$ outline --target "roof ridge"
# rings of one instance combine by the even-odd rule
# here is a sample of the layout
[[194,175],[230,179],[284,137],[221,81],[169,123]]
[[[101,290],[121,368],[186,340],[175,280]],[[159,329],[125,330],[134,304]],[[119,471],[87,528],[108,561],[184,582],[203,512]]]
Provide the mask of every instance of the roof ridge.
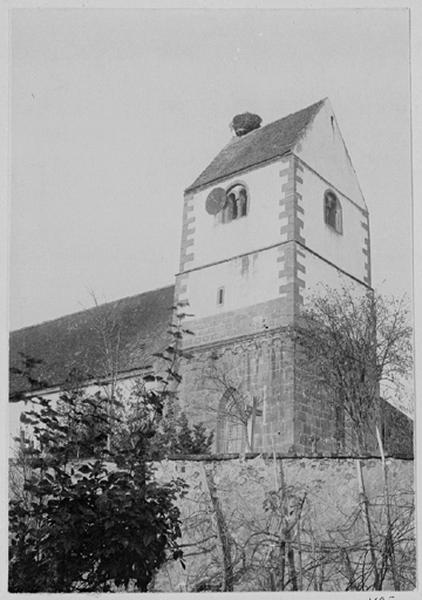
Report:
[[[221,149],[223,150],[229,145],[234,143],[245,139],[252,136],[252,134],[256,134],[275,124],[292,117],[300,113],[316,107],[321,104],[329,98],[327,97],[324,98],[305,107],[296,111],[290,113],[286,115],[257,128],[239,137],[235,136]],[[305,124],[302,129],[306,127]]]
[[[256,132],[261,131],[270,126],[292,117],[302,112],[308,111],[309,109],[314,108],[321,104],[329,98],[327,97],[322,99],[307,106],[303,108],[288,114],[265,125],[246,134],[247,135]],[[242,136],[242,137],[238,139],[241,139],[247,136]],[[304,125],[303,129],[307,125]]]
[[[186,194],[198,188],[208,185],[214,181],[233,174],[269,158],[273,158],[279,154],[280,156],[293,147],[299,136],[306,128],[318,110],[328,98],[326,97],[320,100],[258,128],[240,137],[234,136],[220,151],[202,172],[198,176],[192,184],[185,189]],[[271,141],[271,134],[272,130],[279,134],[284,131],[285,142],[277,141],[280,151],[277,155],[274,149],[274,141]],[[300,119],[304,118],[305,122],[301,124]],[[255,139],[257,147],[253,148]]]
[[130,295],[115,300],[111,300],[88,308],[73,312],[50,319],[9,331],[9,335],[40,327],[45,325],[63,320],[95,310],[101,307],[106,307],[133,298],[138,298],[153,292],[157,292],[175,287],[173,283],[170,285],[164,286],[145,291],[138,294]]
[[[262,131],[269,127],[279,123],[284,120],[292,117],[302,112],[304,112],[321,104],[329,98],[326,97],[322,99],[303,108],[288,114],[280,118],[270,122],[243,135],[239,136],[234,135],[223,147],[220,151],[224,151],[228,147],[238,142],[241,142],[253,136],[253,134],[257,134]],[[306,127],[305,124],[302,129]]]
[[305,109],[302,110],[305,110],[314,109],[315,112],[312,115],[308,120],[308,121],[304,123],[302,127],[298,132],[296,136],[295,142],[295,146],[297,144],[304,135],[319,110],[319,109],[326,100],[328,100],[328,97],[325,97],[325,98],[311,105]]

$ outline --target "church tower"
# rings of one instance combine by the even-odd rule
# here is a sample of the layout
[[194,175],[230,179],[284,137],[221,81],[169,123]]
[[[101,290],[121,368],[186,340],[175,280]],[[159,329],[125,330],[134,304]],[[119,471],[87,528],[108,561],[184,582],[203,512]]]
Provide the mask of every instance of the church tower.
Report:
[[261,127],[259,116],[246,113],[233,118],[234,137],[185,192],[179,273],[176,277],[176,302],[188,301],[190,316],[187,326],[195,333],[183,342],[195,357],[184,368],[181,399],[192,419],[203,421],[216,431],[216,452],[256,451],[307,452],[319,441],[322,448],[334,448],[335,418],[327,406],[317,408],[300,394],[300,374],[286,328],[294,324],[303,305],[321,282],[330,286],[352,283],[363,290],[371,286],[368,211],[330,103],[327,99]]

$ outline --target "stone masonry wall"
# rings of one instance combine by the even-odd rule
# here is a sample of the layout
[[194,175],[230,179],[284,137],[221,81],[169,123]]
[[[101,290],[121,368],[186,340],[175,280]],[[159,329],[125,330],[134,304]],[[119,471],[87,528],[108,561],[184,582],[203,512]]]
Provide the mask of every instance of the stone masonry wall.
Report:
[[293,442],[293,355],[290,343],[283,328],[251,336],[247,336],[228,342],[213,343],[207,346],[192,349],[193,358],[182,366],[183,378],[179,392],[182,407],[192,421],[204,421],[209,429],[216,431],[218,410],[220,400],[229,386],[237,389],[246,405],[251,407],[255,397],[261,415],[256,420],[254,450],[258,451],[275,449],[286,452],[291,450]]
[[[345,591],[349,583],[343,547],[351,561],[368,561],[364,557],[367,533],[361,511],[361,491],[358,461],[351,458],[276,458],[270,455],[251,458],[218,460],[210,456],[166,461],[157,465],[157,478],[164,481],[178,476],[189,484],[188,492],[179,502],[182,524],[182,539],[186,568],[171,560],[162,568],[155,582],[154,591],[161,592],[221,590],[223,559],[214,505],[210,497],[210,479],[215,487],[214,491],[226,528],[233,568],[233,591],[268,591],[281,589],[277,576],[281,569],[279,543],[274,543],[278,536],[283,537],[283,513],[291,527],[290,546],[294,566],[298,572],[302,564],[301,590]],[[396,565],[400,572],[402,591],[415,588],[414,477],[413,460],[387,459],[391,517],[403,540],[395,546]],[[379,541],[386,532],[383,467],[379,458],[360,460],[362,479],[369,502],[369,513],[377,546],[377,560],[382,561],[382,545]],[[387,574],[382,589],[394,589],[391,576]],[[290,581],[285,589],[292,589]]]
[[228,342],[242,336],[249,336],[253,334],[261,335],[269,330],[273,330],[291,323],[292,316],[291,305],[285,297],[281,297],[251,306],[198,319],[194,318],[186,323],[195,335],[185,340],[185,346],[188,350],[198,346]]

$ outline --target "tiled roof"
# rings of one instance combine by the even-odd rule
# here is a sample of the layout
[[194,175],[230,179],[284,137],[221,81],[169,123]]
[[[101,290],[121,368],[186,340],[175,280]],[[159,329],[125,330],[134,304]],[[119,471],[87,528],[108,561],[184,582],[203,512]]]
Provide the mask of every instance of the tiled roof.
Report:
[[186,190],[188,192],[222,178],[243,170],[249,167],[272,159],[282,155],[291,150],[298,140],[303,131],[311,121],[322,105],[324,99],[310,106],[251,132],[241,137],[236,137],[228,143],[210,164]]
[[[21,352],[28,357],[43,361],[36,367],[33,376],[44,383],[42,387],[53,387],[61,384],[73,373],[78,373],[86,380],[106,377],[112,363],[119,372],[142,368],[152,364],[152,354],[163,350],[169,341],[167,332],[171,317],[171,310],[174,300],[174,286],[169,286],[105,304],[83,311],[12,332],[10,336],[10,365],[21,369],[22,363]],[[11,374],[10,387],[12,400],[13,395],[28,388],[28,382],[21,375]]]

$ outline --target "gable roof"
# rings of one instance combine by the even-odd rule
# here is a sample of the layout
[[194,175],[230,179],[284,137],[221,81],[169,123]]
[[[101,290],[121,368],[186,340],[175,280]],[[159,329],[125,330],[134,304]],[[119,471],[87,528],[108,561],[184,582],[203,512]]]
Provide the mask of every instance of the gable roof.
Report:
[[[55,387],[64,383],[71,373],[77,374],[85,380],[106,377],[110,372],[110,365],[114,365],[119,373],[147,367],[153,363],[152,354],[163,350],[169,342],[168,329],[171,318],[171,310],[174,300],[174,285],[97,306],[93,308],[15,331],[10,334],[10,366],[21,368],[23,364],[21,353],[31,358],[42,361],[33,371],[33,377],[42,382],[41,388]],[[28,382],[22,375],[12,373],[10,380],[11,399],[18,399],[19,392],[30,390]]]
[[260,128],[256,129],[241,137],[236,137],[230,141],[193,183],[185,191],[189,192],[222,178],[258,164],[280,156],[293,149],[301,134],[311,121],[326,100],[322,100],[301,110]]

